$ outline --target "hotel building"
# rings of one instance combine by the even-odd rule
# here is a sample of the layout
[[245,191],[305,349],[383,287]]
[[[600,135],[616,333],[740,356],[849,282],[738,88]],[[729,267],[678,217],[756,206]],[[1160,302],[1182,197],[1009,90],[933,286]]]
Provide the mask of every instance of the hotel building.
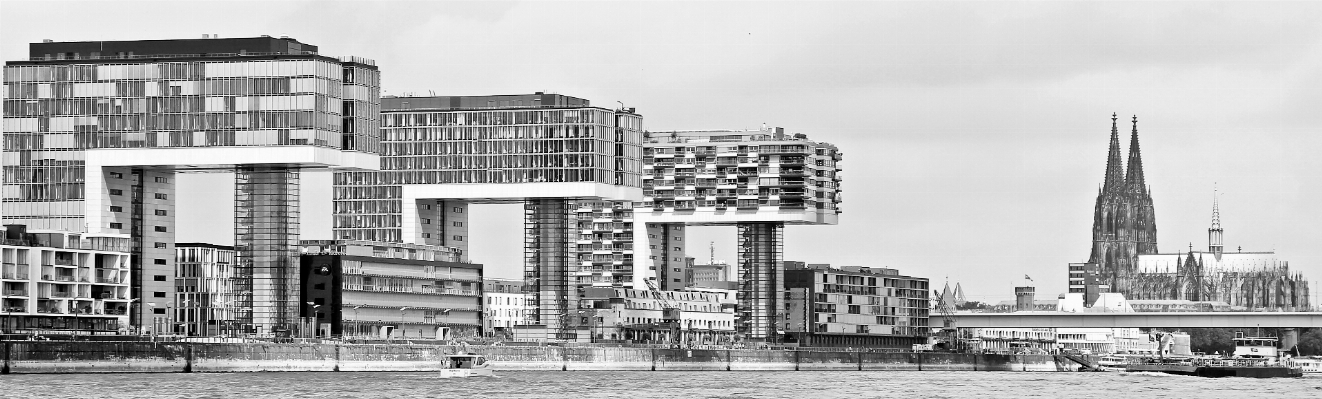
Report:
[[784,264],[785,318],[780,324],[789,342],[797,342],[802,346],[835,346],[909,348],[914,344],[926,343],[929,332],[929,279],[900,275],[896,269],[849,266],[835,268],[822,264],[808,264],[790,261]]
[[[379,73],[371,60],[355,57],[334,58],[318,54],[318,47],[285,37],[219,38],[208,36],[201,39],[31,43],[29,59],[5,62],[3,128],[5,134],[3,186],[3,223],[97,235],[126,234],[131,238],[131,298],[171,297],[175,286],[175,228],[174,179],[177,172],[234,172],[237,318],[246,331],[267,334],[290,330],[297,314],[298,175],[305,168],[379,169]],[[130,310],[130,323],[144,325],[160,307],[136,306]]]
[[[5,225],[0,245],[3,267],[0,277],[0,312],[0,329],[7,333],[27,331],[38,332],[84,334],[128,332],[129,283],[131,275],[129,264],[130,239],[124,234],[82,234],[56,231],[28,230],[22,225]],[[164,319],[166,313],[164,308],[154,313]]]

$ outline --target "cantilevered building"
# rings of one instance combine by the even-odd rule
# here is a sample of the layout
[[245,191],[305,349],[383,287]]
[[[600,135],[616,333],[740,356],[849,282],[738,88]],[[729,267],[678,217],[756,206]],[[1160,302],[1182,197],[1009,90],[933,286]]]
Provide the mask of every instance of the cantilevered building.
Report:
[[[591,106],[586,99],[541,92],[527,95],[391,97],[382,99],[382,145],[381,172],[337,172],[334,184],[334,233],[337,239],[414,243],[457,248],[463,253],[467,246],[467,209],[469,203],[521,203],[525,205],[525,282],[531,301],[539,306],[528,317],[528,323],[545,326],[554,335],[577,302],[569,267],[582,251],[596,253],[590,246],[580,249],[577,217],[594,218],[591,205],[583,209],[576,200],[636,201],[641,198],[642,117],[630,109],[614,110]],[[616,214],[611,206],[605,219],[622,221],[630,215]],[[609,253],[625,256],[623,250]]]
[[784,303],[779,291],[783,283],[783,229],[786,224],[811,225],[832,225],[837,223],[841,198],[839,168],[842,153],[832,144],[810,140],[804,134],[787,134],[780,128],[750,131],[694,131],[650,132],[643,154],[643,201],[635,204],[633,215],[637,232],[647,231],[647,238],[634,237],[635,255],[649,254],[635,263],[635,286],[643,285],[645,280],[657,281],[662,289],[682,288],[684,255],[683,234],[686,225],[732,225],[738,228],[737,280],[738,284],[738,329],[747,339],[762,340],[774,336],[775,318]]
[[[175,174],[187,172],[233,172],[236,176],[234,219],[238,302],[243,310],[237,317],[247,331],[269,333],[291,328],[297,316],[298,175],[303,168],[379,168],[378,72],[372,61],[356,57],[336,58],[319,55],[317,47],[286,37],[218,38],[208,36],[202,39],[31,43],[29,58],[5,63],[3,219],[5,224],[25,224],[33,228],[131,236],[132,298],[169,297],[174,288]],[[131,312],[131,323],[142,326],[149,310],[140,303]]]

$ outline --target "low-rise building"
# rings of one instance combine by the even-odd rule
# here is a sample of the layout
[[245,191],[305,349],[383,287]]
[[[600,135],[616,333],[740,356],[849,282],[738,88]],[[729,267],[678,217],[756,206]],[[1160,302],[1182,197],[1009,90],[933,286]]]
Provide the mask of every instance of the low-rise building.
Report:
[[351,338],[395,338],[446,339],[482,336],[483,293],[482,265],[459,262],[459,252],[453,248],[414,244],[355,241],[303,241],[301,262],[301,314],[307,324],[316,326],[301,334],[309,337],[314,330],[317,336],[339,336]]
[[586,334],[591,337],[591,342],[619,342],[675,344],[686,346],[709,345],[723,345],[733,343],[735,332],[735,299],[732,291],[656,291],[621,288],[592,287],[585,289],[577,314],[567,317],[580,337]]
[[968,350],[995,353],[1054,353],[1057,348],[1057,331],[1052,328],[961,328],[961,334],[968,344]]
[[484,279],[483,283],[484,309],[484,331],[487,336],[513,339],[513,326],[525,323],[531,305],[524,290],[524,282],[520,280]]
[[[20,332],[43,332],[78,334],[112,333],[127,332],[129,310],[133,303],[129,286],[131,277],[130,262],[131,243],[128,234],[84,234],[59,231],[29,230],[23,225],[6,225],[0,247],[3,265],[0,275],[0,329],[7,333]],[[153,332],[168,328],[167,321],[148,326]],[[155,313],[165,320],[167,313],[163,306]]]
[[780,325],[787,341],[806,346],[911,348],[915,344],[926,344],[929,324],[929,279],[900,275],[896,269],[849,266],[834,268],[824,264],[807,264],[800,262],[785,262],[784,272],[785,302],[785,316]]
[[195,336],[209,336],[226,335],[243,331],[239,323],[241,312],[248,312],[240,307],[241,297],[236,293],[235,282],[239,277],[236,273],[235,251],[233,247],[204,243],[177,243],[176,248],[175,275],[174,322],[180,334]]

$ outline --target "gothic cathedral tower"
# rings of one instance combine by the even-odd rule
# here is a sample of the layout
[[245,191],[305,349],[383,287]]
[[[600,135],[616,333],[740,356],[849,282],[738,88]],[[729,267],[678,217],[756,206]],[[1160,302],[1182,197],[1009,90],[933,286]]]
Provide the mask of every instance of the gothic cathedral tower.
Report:
[[1137,273],[1135,261],[1138,254],[1153,254],[1157,252],[1155,218],[1151,196],[1144,179],[1137,129],[1137,117],[1134,118],[1127,166],[1122,164],[1115,113],[1113,119],[1105,178],[1097,198],[1094,212],[1093,241],[1089,262],[1097,264],[1102,283],[1110,286],[1110,291],[1128,294],[1133,289],[1131,280]]

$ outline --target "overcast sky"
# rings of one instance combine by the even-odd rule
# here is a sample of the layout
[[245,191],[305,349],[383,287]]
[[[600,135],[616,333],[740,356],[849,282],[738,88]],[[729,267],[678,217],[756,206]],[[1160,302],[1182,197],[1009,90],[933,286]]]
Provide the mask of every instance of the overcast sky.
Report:
[[[838,226],[788,226],[785,258],[815,263],[895,267],[903,273],[962,284],[972,300],[1012,299],[1014,286],[1030,274],[1044,298],[1066,290],[1066,263],[1087,260],[1094,199],[1103,177],[1111,112],[1138,117],[1147,182],[1152,186],[1161,252],[1206,248],[1214,182],[1220,189],[1226,249],[1272,250],[1315,281],[1322,279],[1322,135],[1322,4],[1287,3],[979,2],[752,3],[542,2],[516,3],[400,2],[26,2],[0,1],[0,50],[5,60],[24,59],[28,42],[197,38],[206,33],[223,37],[288,36],[320,47],[321,54],[371,57],[382,70],[383,94],[484,95],[548,91],[585,98],[602,107],[636,106],[649,130],[757,127],[765,123],[838,145],[844,153],[843,213]],[[214,175],[179,179],[180,241],[233,242],[230,215],[207,211],[229,207],[231,177]],[[519,207],[485,206],[472,213],[472,260],[488,265],[488,276],[517,277],[522,267]],[[306,174],[304,238],[329,238],[329,181],[324,174]],[[734,228],[692,228],[690,255],[706,259],[708,241],[716,241],[718,258],[734,261]]]

